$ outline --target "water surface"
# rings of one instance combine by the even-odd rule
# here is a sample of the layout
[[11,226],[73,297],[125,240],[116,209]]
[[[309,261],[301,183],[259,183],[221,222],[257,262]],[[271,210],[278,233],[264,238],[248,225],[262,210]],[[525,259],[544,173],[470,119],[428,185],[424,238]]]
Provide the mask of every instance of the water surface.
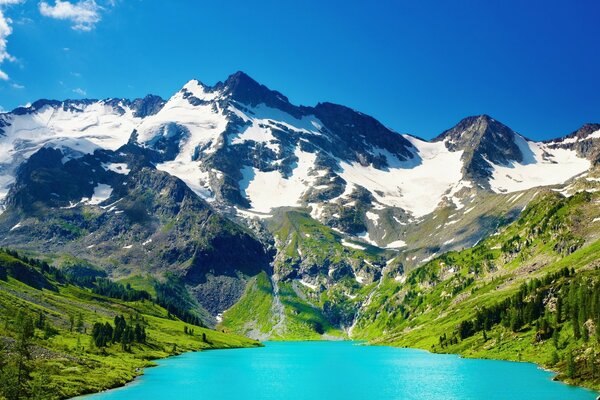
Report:
[[453,355],[438,355],[418,350],[373,346],[362,346],[352,342],[268,342],[264,348],[207,351],[187,354],[158,361],[159,367],[147,369],[144,375],[123,388],[85,397],[86,400],[118,400],[122,399],[165,400],[187,399],[256,400],[282,399],[289,400],[364,400],[368,399],[387,400],[471,400],[543,400],[595,400],[598,393],[552,381],[553,374],[543,370],[532,364],[487,360],[462,359]]

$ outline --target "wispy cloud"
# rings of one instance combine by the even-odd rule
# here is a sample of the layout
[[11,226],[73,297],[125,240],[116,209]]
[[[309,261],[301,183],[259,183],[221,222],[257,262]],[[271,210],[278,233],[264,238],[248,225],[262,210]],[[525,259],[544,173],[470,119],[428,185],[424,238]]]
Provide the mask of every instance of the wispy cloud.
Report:
[[72,90],[75,94],[82,96],[86,96],[87,94],[86,90],[85,90],[81,88],[76,88]]
[[100,8],[95,0],[82,0],[76,3],[72,3],[68,1],[56,0],[53,6],[44,1],[39,3],[39,10],[42,15],[51,18],[70,21],[72,24],[72,29],[80,31],[91,31],[101,19],[100,12]]
[[[11,61],[15,59],[8,53],[7,48],[7,39],[12,32],[11,24],[12,22],[10,18],[6,18],[3,13],[2,9],[0,9],[0,64],[7,60]],[[9,78],[7,74],[0,69],[0,80],[8,80]]]
[[18,89],[18,90],[26,88],[24,87],[26,86],[16,83],[12,83],[11,86],[14,89]]
[[[12,33],[12,29],[11,25],[13,21],[9,18],[4,16],[3,7],[22,3],[25,0],[0,0],[0,65],[5,61],[15,61],[15,58],[8,53],[7,46],[7,39]],[[0,80],[9,80],[9,77],[4,71],[0,70]]]

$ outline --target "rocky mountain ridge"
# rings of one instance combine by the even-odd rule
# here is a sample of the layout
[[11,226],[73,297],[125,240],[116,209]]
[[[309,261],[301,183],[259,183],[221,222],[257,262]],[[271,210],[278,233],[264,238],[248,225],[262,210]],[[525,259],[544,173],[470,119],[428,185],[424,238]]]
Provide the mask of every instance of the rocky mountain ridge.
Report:
[[[199,312],[208,324],[236,324],[228,310],[234,311],[266,287],[279,319],[269,316],[258,325],[254,315],[237,327],[246,333],[262,327],[285,326],[279,321],[285,318],[299,338],[320,330],[348,328],[383,278],[391,273],[399,276],[445,252],[469,248],[511,221],[545,188],[560,190],[595,190],[584,185],[597,164],[600,145],[600,125],[590,123],[567,137],[547,142],[532,142],[487,115],[466,118],[431,141],[392,131],[370,116],[340,105],[322,102],[313,107],[295,106],[285,97],[239,72],[211,87],[193,79],[167,101],[153,95],[132,101],[122,99],[67,101],[42,101],[0,115],[0,190],[5,211],[0,217],[0,245],[52,253],[59,264],[66,254],[97,264],[117,279],[130,276],[174,277],[196,300]],[[289,330],[269,334],[289,337]]]

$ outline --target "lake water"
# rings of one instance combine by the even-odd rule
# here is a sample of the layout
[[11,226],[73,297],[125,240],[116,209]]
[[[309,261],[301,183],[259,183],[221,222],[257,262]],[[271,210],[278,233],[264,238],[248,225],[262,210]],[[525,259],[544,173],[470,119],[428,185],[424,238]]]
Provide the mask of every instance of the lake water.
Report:
[[579,399],[594,400],[598,394],[584,389],[572,387],[551,380],[552,375],[532,364],[485,360],[462,359],[453,355],[438,355],[418,350],[373,346],[362,346],[352,342],[270,342],[263,348],[210,351],[186,354],[159,361],[159,366],[145,370],[145,375],[123,388],[85,397],[86,400],[154,399],[167,400],[185,399],[254,400],[282,399],[287,400],[365,400],[369,399],[386,400],[447,400],[451,399],[520,400],[564,400]]

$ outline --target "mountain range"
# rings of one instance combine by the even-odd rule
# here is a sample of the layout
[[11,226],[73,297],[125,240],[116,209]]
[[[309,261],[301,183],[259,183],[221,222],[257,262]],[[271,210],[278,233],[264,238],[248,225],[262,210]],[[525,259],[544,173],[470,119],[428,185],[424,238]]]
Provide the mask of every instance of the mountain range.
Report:
[[488,115],[467,117],[429,141],[393,131],[370,116],[344,106],[326,102],[311,106],[295,106],[282,94],[256,82],[242,71],[211,87],[193,79],[167,100],[151,94],[141,99],[69,100],[41,100],[0,115],[0,246],[47,256],[55,265],[93,265],[116,280],[136,282],[172,281],[191,295],[189,309],[207,324],[258,338],[313,338],[335,336],[370,337],[363,320],[381,312],[372,308],[384,288],[388,279],[399,284],[413,271],[448,253],[472,248],[517,222],[529,205],[549,196],[570,196],[576,192],[597,191],[600,156],[600,124],[587,124],[563,137],[543,142],[531,141]]

